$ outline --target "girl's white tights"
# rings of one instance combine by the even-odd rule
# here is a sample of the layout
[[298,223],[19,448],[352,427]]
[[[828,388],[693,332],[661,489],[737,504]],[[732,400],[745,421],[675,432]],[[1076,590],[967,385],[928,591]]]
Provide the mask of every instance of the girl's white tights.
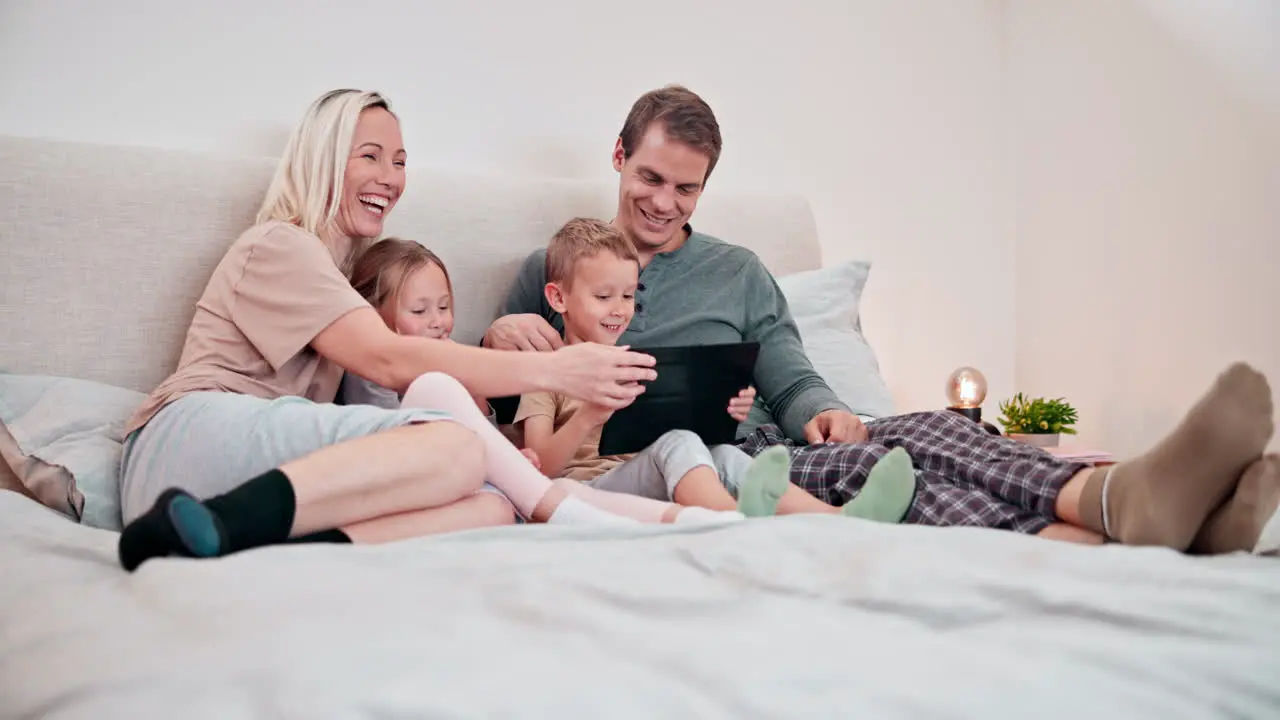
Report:
[[[489,482],[503,492],[522,516],[528,519],[549,491],[564,495],[551,514],[547,522],[573,524],[609,524],[658,523],[675,521],[681,512],[691,510],[678,505],[625,494],[608,492],[585,487],[574,481],[564,480],[554,483],[535,468],[506,437],[481,414],[474,400],[462,384],[449,375],[434,372],[422,375],[410,385],[403,398],[402,407],[433,409],[449,413],[453,421],[475,432],[485,445]],[[702,513],[693,512],[688,515],[701,517]]]

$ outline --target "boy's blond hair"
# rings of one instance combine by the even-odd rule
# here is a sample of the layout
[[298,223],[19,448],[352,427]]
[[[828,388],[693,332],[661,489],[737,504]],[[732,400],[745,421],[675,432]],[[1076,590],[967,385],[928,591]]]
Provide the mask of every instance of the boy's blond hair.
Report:
[[606,222],[588,218],[574,218],[565,224],[552,238],[546,254],[546,282],[557,284],[567,289],[572,281],[576,265],[580,260],[591,257],[603,251],[611,252],[620,259],[639,262],[639,256],[635,247],[621,230]]

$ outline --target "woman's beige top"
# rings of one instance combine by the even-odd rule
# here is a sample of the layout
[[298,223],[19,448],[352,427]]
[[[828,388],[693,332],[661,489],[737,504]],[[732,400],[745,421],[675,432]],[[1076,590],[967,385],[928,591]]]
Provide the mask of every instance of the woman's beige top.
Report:
[[344,370],[315,352],[309,345],[320,332],[347,313],[369,305],[354,289],[340,268],[352,250],[352,240],[343,238],[328,245],[318,237],[290,224],[274,221],[251,227],[236,240],[218,265],[196,307],[177,370],[155,389],[130,420],[126,433],[141,427],[162,408],[185,394],[200,391],[234,392],[268,399],[298,395],[317,402],[333,402]]

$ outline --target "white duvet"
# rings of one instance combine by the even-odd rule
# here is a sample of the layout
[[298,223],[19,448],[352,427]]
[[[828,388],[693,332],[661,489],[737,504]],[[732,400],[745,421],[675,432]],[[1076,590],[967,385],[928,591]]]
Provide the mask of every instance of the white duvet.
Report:
[[773,518],[704,532],[651,528],[604,532],[527,525],[375,547],[298,546],[249,552],[218,561],[155,560],[130,576],[115,564],[115,534],[79,526],[15,494],[0,491],[0,714],[7,718],[417,718],[421,717],[714,718],[846,717],[1119,718],[1280,717],[1280,560],[1241,555],[1199,560],[1156,549],[1079,547],[994,531],[875,525],[837,517]]

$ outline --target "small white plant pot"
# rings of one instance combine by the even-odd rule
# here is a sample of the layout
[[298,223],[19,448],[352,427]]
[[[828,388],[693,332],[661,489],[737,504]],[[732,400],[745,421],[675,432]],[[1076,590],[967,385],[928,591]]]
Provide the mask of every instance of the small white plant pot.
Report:
[[1034,434],[1011,433],[1007,436],[1019,442],[1034,446],[1043,448],[1048,447],[1058,447],[1060,440],[1060,434],[1056,433]]

